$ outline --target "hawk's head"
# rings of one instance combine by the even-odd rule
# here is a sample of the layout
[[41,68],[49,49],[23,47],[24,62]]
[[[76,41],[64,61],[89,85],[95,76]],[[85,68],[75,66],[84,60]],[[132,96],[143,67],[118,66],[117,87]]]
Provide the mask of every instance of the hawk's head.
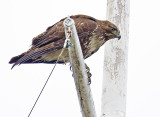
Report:
[[115,25],[112,23],[108,21],[104,21],[102,27],[105,31],[105,35],[107,38],[108,39],[118,38],[119,40],[121,37],[120,32],[116,25]]

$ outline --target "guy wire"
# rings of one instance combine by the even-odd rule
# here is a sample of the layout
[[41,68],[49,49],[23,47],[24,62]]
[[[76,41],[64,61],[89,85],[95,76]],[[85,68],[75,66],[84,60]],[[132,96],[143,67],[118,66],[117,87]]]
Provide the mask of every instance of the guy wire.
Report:
[[29,117],[30,117],[30,116],[32,112],[40,97],[44,89],[48,82],[50,77],[54,70],[56,66],[56,65],[58,62],[65,48],[63,47],[60,54],[59,55],[57,60],[49,75],[44,85],[43,86],[43,87],[40,92],[33,106],[32,107],[32,108],[29,113],[28,116]]

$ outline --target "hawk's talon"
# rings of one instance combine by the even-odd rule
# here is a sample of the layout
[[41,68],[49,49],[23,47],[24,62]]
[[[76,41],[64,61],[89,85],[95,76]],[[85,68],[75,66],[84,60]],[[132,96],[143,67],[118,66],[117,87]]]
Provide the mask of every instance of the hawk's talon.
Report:
[[88,83],[90,86],[91,82],[91,78],[92,74],[89,72],[87,72],[88,79]]
[[91,83],[91,79],[89,77],[88,79],[88,85],[92,84]]
[[88,71],[89,73],[90,69],[87,65],[88,64],[85,64],[86,70],[87,73]]
[[70,71],[72,71],[73,73],[72,66],[70,66],[70,67]]

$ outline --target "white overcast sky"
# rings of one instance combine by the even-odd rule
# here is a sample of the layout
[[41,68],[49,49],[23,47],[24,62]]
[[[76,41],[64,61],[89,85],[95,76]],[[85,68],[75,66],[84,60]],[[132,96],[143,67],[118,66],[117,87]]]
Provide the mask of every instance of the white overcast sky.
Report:
[[[82,14],[89,15],[102,20],[106,19],[106,8],[107,0],[41,0],[1,0],[0,3],[0,73],[0,117],[27,117],[30,110],[53,66],[53,65],[40,64],[32,65],[23,65],[16,67],[11,71],[11,67],[8,63],[11,57],[20,54],[30,48],[32,38],[43,32],[48,26],[52,25],[61,19],[69,15]],[[130,0],[130,23],[129,46],[128,73],[128,85],[127,108],[127,117],[160,117],[160,67],[160,28],[159,30],[160,22],[160,1],[156,0]],[[57,65],[42,95],[31,116],[32,117],[81,117],[81,114],[73,79],[68,65]],[[92,73],[92,82],[91,86],[95,105],[97,113],[100,117],[102,80],[104,45],[96,54],[86,60],[86,62],[90,68]]]

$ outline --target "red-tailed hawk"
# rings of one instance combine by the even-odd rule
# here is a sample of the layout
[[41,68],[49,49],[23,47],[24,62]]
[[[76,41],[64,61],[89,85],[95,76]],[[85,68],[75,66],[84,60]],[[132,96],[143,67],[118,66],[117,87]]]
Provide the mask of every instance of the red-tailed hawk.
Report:
[[[63,47],[65,41],[65,37],[63,21],[66,19],[64,18],[55,24],[47,28],[46,31],[36,37],[32,39],[32,46],[28,51],[21,54],[12,58],[9,62],[10,64],[14,63],[12,67],[12,69],[15,65],[19,65],[25,63],[55,63]],[[90,56],[98,50],[106,41],[111,39],[116,38],[120,39],[121,38],[119,29],[114,24],[110,22],[105,20],[105,21],[98,20],[92,17],[84,15],[74,15],[76,16],[71,16],[75,23],[81,46],[84,58],[85,59]],[[64,63],[65,59],[65,62],[69,62],[69,58],[68,51],[69,50],[65,49],[62,55],[64,57],[59,59],[58,63]]]

